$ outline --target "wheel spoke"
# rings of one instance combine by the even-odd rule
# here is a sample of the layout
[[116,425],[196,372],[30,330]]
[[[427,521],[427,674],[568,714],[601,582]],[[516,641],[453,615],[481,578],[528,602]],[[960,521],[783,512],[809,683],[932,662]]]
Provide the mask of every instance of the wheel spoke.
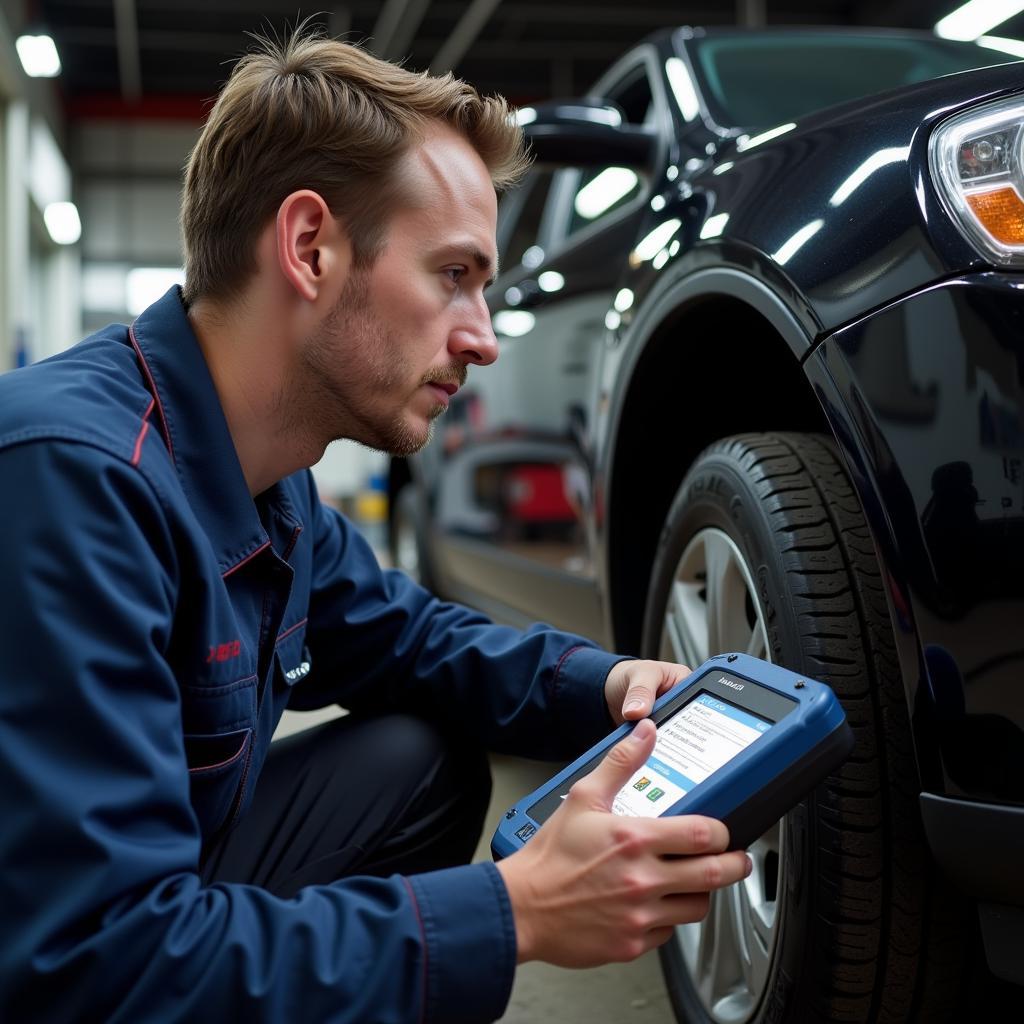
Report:
[[675,661],[694,667],[706,661],[709,655],[708,642],[707,610],[699,595],[699,589],[696,584],[678,581],[673,583],[666,612],[665,624],[672,654]]
[[755,621],[749,640],[744,652],[754,657],[765,659],[767,652],[767,641],[765,629],[762,620],[759,614]]
[[750,889],[743,885],[736,885],[736,925],[739,940],[737,944],[740,954],[740,966],[745,987],[751,992],[759,992],[766,981],[771,951],[771,930],[766,924],[760,908],[752,905]]
[[702,970],[700,991],[706,1005],[713,1007],[717,999],[718,989],[718,979],[717,975],[720,968],[721,931],[722,919],[716,900],[710,907],[705,927],[709,934],[709,941],[704,944],[705,957],[701,965]]
[[724,632],[727,627],[729,589],[727,579],[732,563],[731,553],[723,535],[715,531],[708,531],[705,541],[705,560],[707,605],[708,641],[709,654],[723,651]]
[[736,887],[742,906],[739,922],[744,932],[744,946],[748,954],[744,975],[748,988],[754,992],[760,991],[766,982],[773,950],[779,883],[779,870],[782,836],[782,821],[775,824],[752,844],[748,851],[753,863],[751,875]]
[[746,1019],[752,1006],[750,991],[744,984],[744,969],[745,951],[743,947],[744,934],[741,924],[741,909],[736,887],[732,886],[716,893],[711,911],[716,921],[716,949],[709,987],[709,1006],[717,1020],[725,1022],[738,1022]]

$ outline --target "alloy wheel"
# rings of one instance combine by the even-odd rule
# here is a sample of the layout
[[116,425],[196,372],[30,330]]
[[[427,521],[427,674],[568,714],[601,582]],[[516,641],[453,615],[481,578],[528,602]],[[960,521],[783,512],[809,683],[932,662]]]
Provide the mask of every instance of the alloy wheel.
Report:
[[[696,990],[709,1016],[719,1024],[741,1024],[753,1015],[765,990],[777,935],[784,833],[781,822],[775,824],[748,849],[754,870],[743,882],[712,895],[708,916],[702,922],[677,928],[675,938]],[[768,660],[767,632],[750,569],[735,542],[721,529],[707,528],[698,532],[686,545],[675,572],[669,593],[660,642],[660,658],[696,667],[713,654],[735,650]]]

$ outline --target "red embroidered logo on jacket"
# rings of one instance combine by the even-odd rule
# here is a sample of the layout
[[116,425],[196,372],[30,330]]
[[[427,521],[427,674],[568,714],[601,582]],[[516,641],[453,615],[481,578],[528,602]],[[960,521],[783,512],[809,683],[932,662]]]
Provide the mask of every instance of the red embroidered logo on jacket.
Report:
[[241,644],[239,639],[234,641],[214,646],[210,645],[206,663],[209,664],[215,662],[223,662],[238,657],[241,652]]

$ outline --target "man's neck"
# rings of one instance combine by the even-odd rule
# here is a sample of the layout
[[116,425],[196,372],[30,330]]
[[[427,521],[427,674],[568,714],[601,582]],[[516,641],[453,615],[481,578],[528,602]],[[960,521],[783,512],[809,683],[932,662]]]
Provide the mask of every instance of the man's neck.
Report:
[[236,301],[227,306],[199,299],[188,311],[188,318],[206,360],[250,494],[257,495],[286,476],[319,460],[323,450],[311,439],[297,436],[288,418],[289,384],[292,379],[289,355],[294,349],[281,334],[286,328],[265,304]]

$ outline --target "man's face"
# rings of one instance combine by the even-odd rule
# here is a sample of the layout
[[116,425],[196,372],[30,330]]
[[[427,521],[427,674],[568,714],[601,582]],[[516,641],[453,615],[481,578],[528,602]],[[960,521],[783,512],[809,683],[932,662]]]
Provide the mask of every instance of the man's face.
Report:
[[447,408],[451,395],[465,382],[468,364],[491,364],[498,354],[483,291],[495,273],[496,198],[486,167],[469,144],[450,131],[439,129],[407,157],[402,171],[407,194],[416,206],[397,210],[390,219],[385,247],[371,269],[350,274],[337,303],[306,344],[303,353],[303,402],[314,407],[317,428],[327,440],[343,437],[402,456],[417,451],[429,440],[432,421]]

